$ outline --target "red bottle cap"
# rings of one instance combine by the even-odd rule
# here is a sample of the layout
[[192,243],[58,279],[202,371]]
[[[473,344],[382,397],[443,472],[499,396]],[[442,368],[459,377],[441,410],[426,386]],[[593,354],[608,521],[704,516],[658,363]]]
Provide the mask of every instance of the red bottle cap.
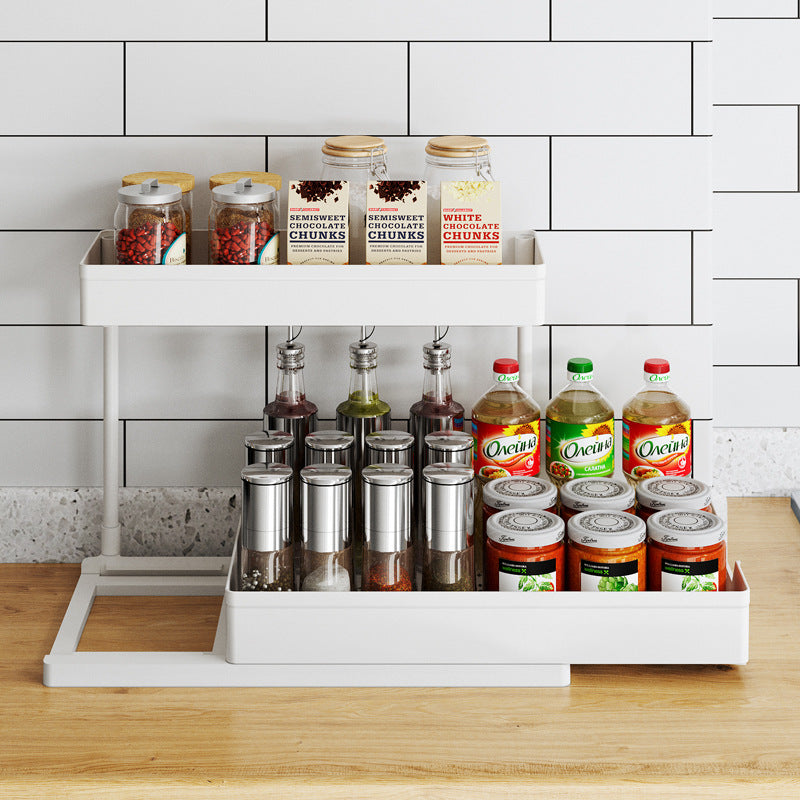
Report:
[[652,374],[664,374],[670,372],[670,365],[667,359],[656,358],[646,359],[644,363],[644,372]]
[[494,373],[511,374],[519,372],[519,365],[517,360],[506,358],[495,359],[493,366]]

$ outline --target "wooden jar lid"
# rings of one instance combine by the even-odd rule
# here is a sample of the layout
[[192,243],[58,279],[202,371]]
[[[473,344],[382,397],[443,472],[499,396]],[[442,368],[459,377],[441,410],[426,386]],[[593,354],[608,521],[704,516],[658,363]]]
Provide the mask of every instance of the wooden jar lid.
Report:
[[426,153],[439,157],[462,158],[484,153],[488,154],[490,150],[488,142],[485,138],[474,136],[444,136],[431,138],[425,148]]
[[192,191],[195,185],[195,177],[191,173],[168,171],[149,171],[129,174],[122,178],[122,186],[138,185],[146,181],[154,178],[158,179],[159,183],[178,185],[183,194]]
[[350,135],[344,136],[330,137],[326,139],[321,151],[327,155],[346,158],[352,158],[369,157],[374,154],[379,155],[385,154],[387,150],[384,140],[379,137],[360,135]]
[[213,189],[218,186],[232,184],[243,178],[251,178],[254,183],[267,184],[280,191],[282,184],[282,179],[280,175],[274,173],[258,171],[238,171],[232,172],[221,173],[211,176],[209,180],[209,188]]

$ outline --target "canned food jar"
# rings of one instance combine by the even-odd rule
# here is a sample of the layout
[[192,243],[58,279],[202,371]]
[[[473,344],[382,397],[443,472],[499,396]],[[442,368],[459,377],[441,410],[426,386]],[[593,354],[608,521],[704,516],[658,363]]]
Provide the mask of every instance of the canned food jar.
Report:
[[535,591],[557,591],[566,589],[565,569],[564,522],[558,515],[545,511],[513,508],[496,513],[488,520],[486,530],[486,562],[485,577],[487,590],[520,592]]
[[635,515],[635,493],[632,487],[625,481],[610,478],[598,477],[572,479],[564,484],[560,491],[561,516],[567,522],[578,513],[589,510],[604,510],[623,511]]
[[182,197],[179,186],[172,184],[161,184],[154,178],[137,185],[124,187],[118,190],[118,202],[114,220],[116,263],[123,265],[186,265],[186,251],[185,214],[181,201]]
[[176,185],[180,188],[182,194],[181,201],[185,216],[186,250],[187,263],[192,263],[192,225],[193,203],[193,192],[195,185],[195,176],[189,173],[169,171],[151,171],[128,174],[122,178],[122,187],[138,185],[148,180],[157,179],[160,183]]
[[655,591],[724,591],[726,586],[726,550],[727,530],[725,522],[714,514],[704,511],[689,511],[669,509],[654,513],[647,522],[648,542],[648,586]]
[[279,253],[279,236],[277,232],[278,206],[276,189],[266,184],[256,184],[249,178],[242,178],[234,184],[221,185],[212,190],[212,202],[209,218],[209,256],[211,264],[247,264],[274,265],[278,263]]
[[644,522],[633,514],[623,511],[584,511],[570,518],[567,524],[568,545],[567,550],[568,588],[575,591],[644,591],[646,587],[647,560],[646,555],[646,530]]
[[497,478],[490,481],[483,487],[482,500],[482,509],[484,525],[484,530],[489,518],[501,511],[511,508],[530,510],[546,511],[555,514],[557,502],[557,487],[548,481],[534,477],[522,476],[513,477]]
[[680,477],[653,477],[641,481],[636,487],[637,513],[646,522],[652,514],[665,509],[674,509],[711,512],[711,490],[708,485],[696,479]]

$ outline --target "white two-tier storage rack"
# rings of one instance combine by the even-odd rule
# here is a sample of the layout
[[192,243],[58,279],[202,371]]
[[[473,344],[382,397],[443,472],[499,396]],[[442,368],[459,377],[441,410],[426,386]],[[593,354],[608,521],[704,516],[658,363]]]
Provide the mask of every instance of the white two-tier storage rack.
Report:
[[[55,686],[568,686],[571,664],[746,663],[748,655],[749,589],[738,562],[729,571],[729,591],[718,593],[360,593],[250,593],[231,590],[232,557],[122,557],[119,512],[119,371],[118,330],[120,326],[349,325],[428,325],[517,326],[521,375],[532,380],[532,328],[545,322],[545,268],[534,232],[511,233],[504,240],[503,266],[208,266],[113,266],[113,231],[99,233],[80,265],[81,323],[104,328],[104,504],[100,555],[86,560],[50,655],[44,657],[44,683]],[[213,648],[210,652],[78,652],[78,645],[95,597],[100,596],[222,595],[224,599]],[[369,294],[374,320],[363,320],[352,299]],[[441,296],[449,297],[450,319],[438,320]],[[195,231],[195,252],[206,252],[203,232]]]

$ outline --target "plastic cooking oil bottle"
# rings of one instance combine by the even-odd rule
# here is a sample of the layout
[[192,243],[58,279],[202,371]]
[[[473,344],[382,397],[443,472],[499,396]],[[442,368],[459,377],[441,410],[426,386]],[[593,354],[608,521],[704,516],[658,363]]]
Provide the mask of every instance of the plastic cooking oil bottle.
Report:
[[657,358],[645,360],[644,369],[644,386],[623,408],[623,470],[629,482],[634,485],[646,478],[664,476],[685,476],[691,474],[691,443],[692,421],[689,407],[670,387],[670,366],[668,360]]
[[584,477],[611,476],[614,471],[614,414],[612,406],[593,384],[593,362],[586,358],[571,358],[567,363],[568,383],[551,401],[547,408],[546,459],[547,471],[552,481],[559,486],[568,480]]

